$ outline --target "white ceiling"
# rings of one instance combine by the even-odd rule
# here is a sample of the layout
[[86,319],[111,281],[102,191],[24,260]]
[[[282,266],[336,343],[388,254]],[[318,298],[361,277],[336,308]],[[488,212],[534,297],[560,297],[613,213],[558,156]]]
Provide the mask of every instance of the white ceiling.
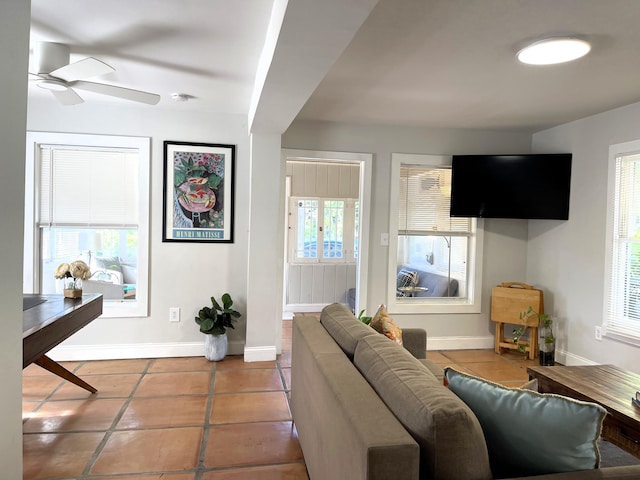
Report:
[[[256,69],[266,34],[273,2],[266,0],[111,0],[104,2],[93,0],[32,0],[31,40],[63,43],[70,46],[72,62],[88,56],[93,56],[113,66],[116,72],[89,80],[147,91],[161,95],[160,106],[177,106],[170,98],[171,93],[183,93],[193,96],[193,100],[179,107],[227,113],[247,113],[251,96]],[[126,102],[99,95],[80,93],[86,101],[101,101]],[[34,85],[29,87],[29,95],[51,95]]]
[[[291,85],[292,77],[306,88],[301,104],[310,96],[297,118],[344,122],[433,127],[539,130],[640,100],[640,27],[640,0],[380,0],[349,44],[356,27],[344,25],[345,12],[336,7],[337,3],[290,0],[287,12],[293,11],[277,41],[288,40],[277,48],[268,75],[279,80],[264,84],[282,98],[299,85]],[[261,53],[269,30],[273,0],[90,1],[84,0],[32,0],[32,40],[55,41],[71,45],[72,59],[94,56],[116,67],[116,72],[93,80],[161,94],[160,105],[228,113],[249,113]],[[519,65],[514,55],[526,42],[550,35],[579,34],[592,41],[593,49],[587,57],[567,64],[542,67]],[[316,36],[307,36],[305,31],[322,29],[325,39],[344,36],[344,51]],[[377,0],[344,0],[340,3],[368,13]],[[169,95],[178,91],[195,97],[185,104],[174,104]],[[312,68],[315,60],[328,66],[315,72],[316,79],[299,73]],[[295,64],[283,61],[294,44],[297,48]],[[48,94],[33,86],[29,95]],[[324,4],[328,10],[321,20],[317,14]],[[96,94],[86,102],[109,100]],[[331,55],[321,56],[324,48]],[[275,0],[277,6],[288,2]]]

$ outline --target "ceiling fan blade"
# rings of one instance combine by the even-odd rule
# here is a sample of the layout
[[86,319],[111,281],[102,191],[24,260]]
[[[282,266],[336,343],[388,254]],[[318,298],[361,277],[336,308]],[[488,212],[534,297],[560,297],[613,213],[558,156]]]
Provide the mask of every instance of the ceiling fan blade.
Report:
[[89,57],[61,67],[49,73],[49,75],[63,80],[69,82],[101,75],[115,71],[115,69],[109,65],[93,57]]
[[66,106],[79,104],[84,102],[82,98],[75,92],[69,88],[67,90],[61,91],[57,91],[51,90],[51,92],[61,104]]
[[156,105],[160,99],[160,95],[142,91],[106,84],[82,81],[75,81],[72,86],[76,88],[102,94],[151,105]]

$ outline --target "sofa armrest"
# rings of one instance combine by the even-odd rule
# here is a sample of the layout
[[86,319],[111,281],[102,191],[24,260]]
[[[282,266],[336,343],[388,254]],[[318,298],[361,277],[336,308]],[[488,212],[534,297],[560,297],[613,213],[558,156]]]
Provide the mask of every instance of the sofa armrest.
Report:
[[417,480],[419,476],[419,446],[380,398],[316,318],[296,315],[294,319],[292,332],[291,409],[310,479],[325,480]]
[[426,358],[426,344],[427,338],[425,329],[415,328],[406,328],[402,330],[402,337],[403,345],[415,358],[420,359]]

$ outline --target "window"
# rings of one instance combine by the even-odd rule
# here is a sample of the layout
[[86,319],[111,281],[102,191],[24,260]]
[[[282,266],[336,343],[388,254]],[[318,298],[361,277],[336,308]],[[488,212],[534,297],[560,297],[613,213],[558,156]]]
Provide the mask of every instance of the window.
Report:
[[292,219],[290,231],[290,243],[293,247],[289,255],[290,263],[309,263],[340,262],[353,261],[355,248],[357,248],[355,201],[351,199],[329,199],[292,197],[290,201],[290,215]]
[[610,147],[606,255],[606,280],[605,335],[640,345],[640,141],[635,141]]
[[103,316],[147,316],[147,311],[149,152],[149,140],[143,138],[42,133],[28,133],[26,221],[25,291],[34,291],[46,294],[61,293],[62,286],[54,277],[54,271],[60,263],[81,259],[89,264],[92,274],[91,279],[83,281],[83,292],[88,293],[103,293]]
[[392,173],[388,297],[389,308],[400,313],[412,313],[429,312],[437,313],[456,312],[480,312],[481,250],[482,230],[475,218],[453,218],[449,216],[451,185],[451,158],[442,156],[393,154],[392,163]]

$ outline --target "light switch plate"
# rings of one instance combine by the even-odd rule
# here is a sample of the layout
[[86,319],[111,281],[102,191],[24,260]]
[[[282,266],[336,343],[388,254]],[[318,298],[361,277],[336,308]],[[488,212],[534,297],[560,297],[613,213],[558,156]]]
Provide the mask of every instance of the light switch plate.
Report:
[[388,246],[389,244],[389,234],[387,233],[382,233],[381,236],[380,241],[380,245],[383,246]]

